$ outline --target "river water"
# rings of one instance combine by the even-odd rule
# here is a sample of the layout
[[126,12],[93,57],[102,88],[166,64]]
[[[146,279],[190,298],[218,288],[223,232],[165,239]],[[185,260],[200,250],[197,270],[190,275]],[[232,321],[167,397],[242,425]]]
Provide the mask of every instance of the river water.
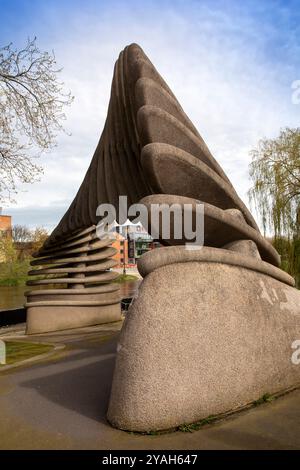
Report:
[[[24,292],[29,290],[28,286],[16,286],[12,287],[0,286],[0,310],[4,310],[23,307],[25,301]],[[121,298],[131,298],[135,293],[138,289],[141,280],[134,280],[132,281],[127,281],[120,284],[121,294]]]

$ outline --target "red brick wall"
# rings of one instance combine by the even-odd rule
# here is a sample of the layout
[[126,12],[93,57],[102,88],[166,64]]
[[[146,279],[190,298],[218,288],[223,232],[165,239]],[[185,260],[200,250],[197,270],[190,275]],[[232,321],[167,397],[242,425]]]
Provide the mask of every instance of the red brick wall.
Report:
[[4,215],[0,215],[0,231],[10,231],[10,233],[12,228],[11,225],[11,216]]
[[118,261],[118,265],[115,267],[123,267],[124,261],[124,255],[125,257],[125,263],[127,266],[128,262],[128,243],[126,239],[118,239],[113,242],[112,247],[116,248],[119,251],[112,258]]

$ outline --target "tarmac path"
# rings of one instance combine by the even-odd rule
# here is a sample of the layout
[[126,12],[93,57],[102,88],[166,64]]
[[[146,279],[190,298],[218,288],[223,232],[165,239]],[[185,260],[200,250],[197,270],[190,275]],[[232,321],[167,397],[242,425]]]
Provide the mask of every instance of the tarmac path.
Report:
[[[159,435],[140,435],[129,433],[112,428],[105,418],[107,408],[114,365],[116,346],[121,322],[118,323],[31,337],[28,341],[45,341],[57,344],[65,343],[66,348],[43,360],[24,366],[0,372],[0,449],[300,449],[300,390],[296,390],[271,402],[233,415],[214,424],[208,425],[192,433],[175,432]],[[12,337],[24,340],[23,331],[0,330],[0,338],[7,339]]]

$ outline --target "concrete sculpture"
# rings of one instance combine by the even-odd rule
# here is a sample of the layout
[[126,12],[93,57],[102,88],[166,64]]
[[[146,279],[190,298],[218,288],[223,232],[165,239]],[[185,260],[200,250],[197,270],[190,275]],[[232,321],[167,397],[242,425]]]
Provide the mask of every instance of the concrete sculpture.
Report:
[[[85,237],[98,222],[96,211],[100,203],[110,203],[118,210],[119,195],[128,195],[128,204],[141,203],[148,209],[154,204],[179,205],[190,204],[192,218],[200,200],[204,208],[204,247],[197,250],[186,250],[184,236],[179,240],[174,236],[175,224],[171,219],[169,237],[164,237],[149,214],[150,227],[154,227],[164,246],[142,256],[138,268],[144,279],[126,317],[119,343],[108,414],[111,424],[122,429],[137,431],[146,431],[170,428],[241,407],[267,393],[276,393],[296,386],[300,381],[300,368],[291,361],[293,342],[300,337],[300,296],[291,277],[279,269],[280,258],[277,252],[260,233],[255,221],[171,91],[140,47],[133,44],[124,49],[116,62],[107,119],[101,138],[85,178],[72,204],[37,256],[36,264],[49,265],[44,274],[68,273],[60,281],[68,285],[68,289],[28,293],[29,330],[61,328],[109,320],[110,311],[117,318],[117,292],[111,290],[110,252],[103,240],[93,241],[92,254],[89,258]],[[85,310],[86,303],[92,302],[91,292],[96,292],[94,308],[91,317]],[[79,290],[71,287],[80,283],[82,287],[95,282],[101,286]]]
[[109,269],[118,263],[111,258],[117,250],[109,245],[113,244],[111,239],[98,240],[95,225],[90,228],[78,231],[67,237],[62,243],[54,244],[35,255],[36,259],[31,262],[35,269],[29,271],[29,275],[38,277],[38,279],[28,281],[27,285],[39,287],[37,289],[26,292],[27,300],[26,304],[27,312],[27,334],[48,332],[121,320],[119,285],[111,282],[119,275]]

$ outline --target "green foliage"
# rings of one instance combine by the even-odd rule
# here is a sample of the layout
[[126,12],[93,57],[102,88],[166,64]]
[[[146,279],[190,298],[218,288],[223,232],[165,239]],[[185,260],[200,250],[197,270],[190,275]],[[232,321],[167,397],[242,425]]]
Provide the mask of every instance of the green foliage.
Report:
[[182,432],[189,432],[191,433],[198,430],[205,425],[210,424],[211,424],[217,420],[219,418],[216,416],[208,416],[208,417],[201,420],[195,423],[191,424],[184,424],[180,426],[179,426],[178,430]]
[[128,274],[121,274],[112,282],[122,283],[128,281],[133,281],[138,280],[138,277],[134,275]]
[[[30,267],[31,253],[38,250],[42,245],[48,236],[48,232],[42,227],[31,230],[24,226],[15,226],[13,229],[13,238],[0,233],[0,286],[14,286],[25,285],[27,280],[29,279],[28,274]],[[25,251],[25,255],[20,255],[19,249],[17,247],[18,242],[30,243],[30,250]]]
[[0,285],[5,286],[10,286],[25,285],[26,281],[28,277],[27,273],[30,265],[30,258],[28,257],[22,260],[18,258],[18,253],[14,244],[10,237],[0,236],[0,253],[1,257],[0,270]]
[[267,393],[265,394],[257,400],[256,399],[253,403],[254,406],[258,406],[262,404],[271,402],[276,398],[268,393]]
[[298,233],[299,229],[300,203],[300,128],[293,129],[289,128],[282,129],[278,137],[274,139],[266,139],[259,142],[258,148],[251,152],[252,157],[252,161],[250,165],[250,176],[253,182],[253,186],[249,192],[249,196],[250,202],[254,201],[257,209],[261,216],[263,224],[265,230],[269,228],[275,234],[275,238],[279,236],[284,236],[291,237]]
[[284,237],[276,237],[272,242],[273,245],[278,252],[281,256],[281,268],[295,278],[296,287],[300,288],[300,239],[295,238],[291,239]]
[[[220,419],[220,416],[216,416],[212,415],[195,423],[189,424],[184,424],[178,427],[178,430],[182,432],[189,432],[191,433],[200,429],[205,425],[211,424]],[[261,397],[253,402],[253,406],[258,406],[262,404],[271,402],[276,398],[268,393],[266,393]]]
[[46,344],[26,342],[12,341],[5,341],[6,347],[6,363],[9,365],[29,358],[34,356],[43,354],[48,352],[52,350],[54,346]]
[[48,231],[43,227],[36,227],[35,229],[31,231],[31,235],[32,251],[33,253],[39,250],[42,246],[49,235]]
[[282,268],[296,279],[296,287],[300,287],[300,128],[293,129],[285,128],[280,131],[278,138],[261,140],[257,149],[252,151],[252,161],[250,165],[250,175],[253,185],[248,194],[250,202],[254,202],[257,210],[261,217],[265,233],[269,229],[274,235],[273,244],[282,258]]

